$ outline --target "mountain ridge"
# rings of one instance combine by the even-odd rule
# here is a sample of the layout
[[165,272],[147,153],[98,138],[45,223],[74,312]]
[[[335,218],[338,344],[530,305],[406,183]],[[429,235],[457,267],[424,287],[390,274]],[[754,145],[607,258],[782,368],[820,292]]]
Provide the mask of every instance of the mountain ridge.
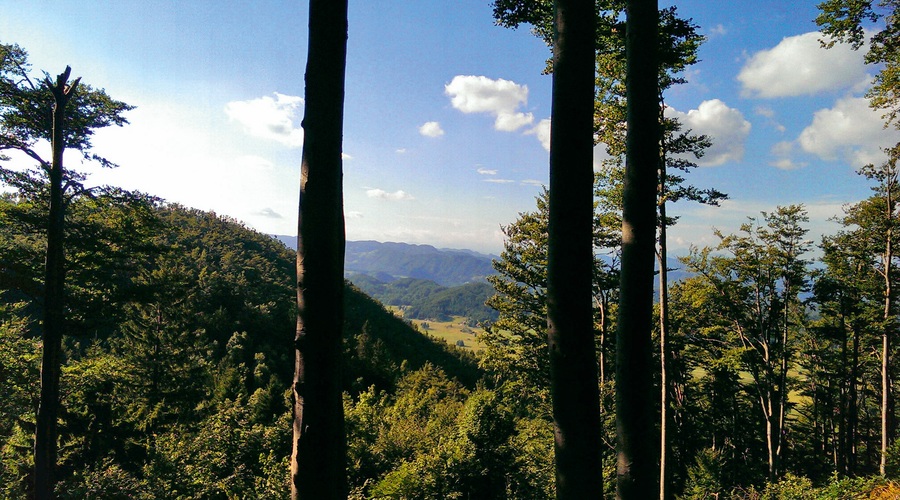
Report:
[[[474,282],[484,282],[486,277],[497,273],[492,266],[492,260],[498,257],[469,250],[439,249],[431,245],[421,245],[398,242],[379,242],[370,240],[347,241],[345,249],[345,276],[350,277],[356,274],[365,274],[383,281],[390,281],[403,278],[409,278],[429,280],[443,286],[452,287]],[[290,249],[296,249],[298,239],[293,236],[273,235]]]

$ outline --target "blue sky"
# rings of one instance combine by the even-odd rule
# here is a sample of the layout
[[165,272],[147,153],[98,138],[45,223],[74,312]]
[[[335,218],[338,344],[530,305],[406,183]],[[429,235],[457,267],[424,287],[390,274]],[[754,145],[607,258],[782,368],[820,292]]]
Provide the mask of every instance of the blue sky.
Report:
[[[0,0],[0,42],[19,44],[28,51],[34,68],[57,74],[68,64],[86,82],[136,106],[126,127],[101,131],[95,139],[96,151],[122,165],[111,172],[88,166],[92,181],[138,189],[178,203],[232,216],[265,233],[295,234],[301,147],[307,15],[306,1],[98,1]],[[534,199],[547,179],[551,77],[541,74],[550,50],[526,28],[510,30],[494,26],[489,0],[435,1],[351,0],[344,138],[345,213],[348,239],[410,242],[496,253],[503,247],[500,228],[534,207]],[[701,187],[716,187],[732,197],[719,209],[678,203],[668,211],[683,218],[670,232],[670,248],[678,254],[692,245],[716,244],[711,227],[733,232],[747,217],[791,203],[805,203],[810,214],[811,240],[839,229],[829,218],[840,214],[842,205],[869,196],[868,184],[854,169],[880,159],[880,148],[898,142],[900,133],[882,129],[880,117],[861,98],[876,69],[864,66],[861,55],[841,46],[826,52],[818,47],[815,1],[692,1],[675,2],[682,17],[691,17],[709,39],[700,49],[701,62],[688,70],[688,82],[666,95],[669,113],[679,116],[688,127],[711,136],[714,144],[688,182]]]

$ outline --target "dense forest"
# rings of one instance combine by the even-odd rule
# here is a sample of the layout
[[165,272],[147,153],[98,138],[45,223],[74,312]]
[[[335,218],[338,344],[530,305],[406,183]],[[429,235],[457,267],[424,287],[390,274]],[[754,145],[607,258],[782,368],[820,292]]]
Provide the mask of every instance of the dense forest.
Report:
[[[846,205],[839,231],[814,242],[807,238],[810,217],[804,205],[776,206],[751,218],[733,234],[715,231],[716,246],[696,247],[680,258],[681,280],[669,275],[665,228],[679,222],[666,203],[681,200],[716,206],[727,194],[688,184],[687,176],[712,142],[662,115],[664,90],[681,83],[704,37],[673,8],[650,11],[652,38],[623,41],[621,2],[603,2],[600,18],[572,31],[601,40],[587,52],[587,67],[595,66],[594,109],[577,113],[610,155],[601,170],[588,172],[584,235],[593,252],[578,260],[565,251],[567,223],[560,220],[559,177],[535,199],[536,207],[502,228],[506,243],[487,282],[448,287],[420,279],[341,281],[336,295],[342,324],[328,325],[340,348],[333,383],[340,389],[341,439],[337,440],[349,498],[537,499],[574,496],[560,457],[578,447],[559,437],[574,420],[597,438],[597,474],[592,485],[606,497],[625,497],[623,484],[647,477],[660,478],[639,486],[666,499],[900,498],[897,390],[900,193],[897,146],[885,144],[886,162],[858,167],[873,191],[868,198]],[[62,152],[67,149],[105,167],[116,166],[91,149],[94,129],[128,123],[122,114],[131,107],[72,77],[69,67],[57,77],[31,78],[25,49],[0,43],[0,151],[26,155],[26,166],[0,155],[0,369],[0,496],[10,498],[288,498],[298,486],[296,467],[299,408],[314,415],[314,397],[299,407],[297,395],[315,385],[315,355],[302,360],[311,329],[323,326],[314,303],[319,270],[309,262],[331,262],[344,252],[316,252],[316,229],[301,228],[297,251],[234,220],[112,186],[87,187],[85,175],[63,167]],[[634,315],[632,281],[633,261],[631,139],[626,133],[625,48],[655,42],[647,50],[660,55],[650,69],[649,142],[661,147],[651,160],[649,225],[659,281],[652,314]],[[487,347],[476,356],[430,337],[363,292],[406,307],[410,316],[436,319],[461,313],[487,327],[479,339]],[[887,12],[888,30],[875,34],[867,58],[883,67],[869,96],[891,127],[896,124],[897,51],[892,12]],[[862,46],[864,20],[885,18],[889,4],[828,0],[817,23],[839,40]],[[551,2],[496,1],[496,21],[507,28],[528,24],[560,54],[559,25]],[[622,353],[635,347],[622,324],[651,323],[646,340],[659,347],[640,364],[624,364]],[[642,450],[655,452],[652,462],[623,463],[623,434],[640,424]],[[654,410],[623,419],[623,394],[639,386],[646,381],[642,404],[652,400]],[[573,351],[566,311],[586,312],[590,323]],[[573,270],[590,295],[573,309],[565,276]],[[574,396],[587,417],[560,410],[561,400]],[[587,360],[590,377],[570,378]],[[307,207],[307,223],[327,221]],[[467,267],[462,279],[487,274]],[[50,143],[51,159],[35,145]],[[565,65],[548,68],[572,77]],[[309,171],[304,150],[304,187]]]
[[404,317],[425,320],[449,321],[455,316],[464,317],[469,326],[487,326],[498,318],[498,312],[485,304],[495,290],[486,282],[477,282],[451,287],[444,287],[432,281],[409,278],[403,278],[386,282],[361,274],[350,276],[350,281],[368,295],[377,299],[385,305],[403,307]]
[[[61,498],[283,498],[287,493],[287,461],[290,451],[290,342],[294,326],[293,253],[277,241],[221,216],[161,203],[141,194],[120,194],[74,200],[68,225],[90,231],[91,239],[72,232],[70,256],[77,259],[69,285],[71,334],[66,337],[60,422],[60,481],[57,490]],[[430,338],[383,309],[381,305],[348,284],[345,307],[344,350],[346,401],[351,437],[351,459],[359,485],[376,486],[417,451],[432,452],[433,439],[468,429],[455,415],[472,397],[487,398],[475,388],[482,375],[472,355]],[[3,498],[21,498],[28,489],[40,351],[35,290],[43,238],[38,230],[10,223],[2,225],[3,315],[0,366],[5,388],[0,425],[4,437],[0,481]],[[4,196],[0,209],[4,222],[20,221],[41,207],[20,197]],[[428,415],[442,412],[445,421],[431,424]],[[409,434],[419,424],[421,436]],[[422,412],[418,424],[410,419]]]

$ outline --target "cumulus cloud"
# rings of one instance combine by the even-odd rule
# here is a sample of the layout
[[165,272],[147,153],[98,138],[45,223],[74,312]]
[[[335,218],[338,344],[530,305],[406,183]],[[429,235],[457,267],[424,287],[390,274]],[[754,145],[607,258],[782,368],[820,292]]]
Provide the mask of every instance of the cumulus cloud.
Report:
[[773,48],[760,51],[751,56],[737,76],[742,85],[742,94],[746,97],[771,98],[814,94],[827,91],[858,87],[871,79],[867,74],[863,58],[864,50],[855,51],[846,44],[837,44],[831,49],[821,48],[820,39],[824,39],[820,32],[811,32],[800,35],[785,38]]
[[393,201],[406,201],[416,199],[411,195],[403,190],[399,190],[394,192],[388,192],[381,189],[373,188],[375,189],[368,189],[366,193],[368,197]]
[[782,170],[794,170],[805,167],[807,163],[798,161],[794,158],[796,149],[796,141],[782,141],[775,144],[771,149],[771,153],[775,159],[770,162],[770,165]]
[[299,124],[300,110],[304,102],[301,97],[275,93],[271,96],[265,96],[255,99],[243,101],[233,101],[226,104],[225,111],[230,120],[240,123],[244,128],[245,132],[252,136],[281,143],[292,148],[300,147],[303,143],[303,131]]
[[437,121],[430,121],[425,123],[419,127],[419,133],[424,136],[434,138],[442,136],[445,132]]
[[548,118],[542,120],[533,128],[525,133],[537,135],[536,136],[546,151],[550,152],[550,140],[551,120]]
[[709,136],[712,146],[706,150],[705,154],[697,163],[702,166],[715,166],[731,161],[738,161],[743,158],[746,140],[752,126],[738,109],[728,107],[723,101],[716,99],[703,101],[697,108],[686,113],[670,108],[666,108],[666,116],[676,118],[682,123],[683,129],[690,129],[695,134]]
[[881,112],[870,108],[866,99],[862,98],[847,97],[838,100],[832,108],[822,109],[815,113],[811,124],[802,131],[797,141],[802,150],[829,161],[840,160],[850,161],[855,168],[871,163],[879,163],[885,159],[881,149],[896,144],[900,138],[900,133],[892,128],[884,129]]
[[484,76],[462,75],[457,75],[445,87],[445,94],[449,96],[453,107],[465,113],[488,113],[495,117],[495,129],[502,131],[515,131],[533,122],[534,118],[532,114],[519,111],[519,107],[527,104],[528,96],[528,87],[508,80],[500,79],[495,80]]

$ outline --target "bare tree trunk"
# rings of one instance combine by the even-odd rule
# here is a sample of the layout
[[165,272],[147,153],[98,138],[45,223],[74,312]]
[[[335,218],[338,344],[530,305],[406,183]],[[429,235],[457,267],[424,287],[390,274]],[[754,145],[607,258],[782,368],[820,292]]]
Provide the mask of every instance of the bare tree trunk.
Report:
[[347,0],[310,0],[308,61],[306,71],[305,112],[303,124],[305,134],[301,172],[297,262],[297,291],[298,317],[295,341],[296,359],[293,387],[294,405],[293,446],[291,469],[293,499],[316,500],[346,499],[347,495],[346,462],[346,445],[341,387],[341,347],[343,316],[343,267],[345,240],[342,193],[342,132],[347,33]]
[[64,291],[65,269],[64,234],[65,210],[63,179],[63,155],[65,148],[65,109],[80,80],[76,79],[68,86],[71,68],[67,66],[65,71],[57,77],[55,85],[47,79],[44,83],[52,91],[54,98],[52,142],[52,162],[49,169],[50,197],[47,233],[47,252],[45,266],[45,287],[42,344],[41,387],[39,407],[37,412],[34,448],[34,478],[35,482],[34,497],[39,500],[54,498],[55,477],[57,457],[57,423],[59,404],[59,387],[61,363],[62,340],[64,332]]
[[592,310],[593,232],[593,115],[595,72],[594,27],[596,14],[592,0],[558,0],[555,4],[556,37],[554,47],[551,129],[548,253],[548,339],[550,358],[551,391],[554,421],[557,498],[577,500],[602,497],[601,428],[598,374]]
[[617,498],[647,500],[658,496],[657,439],[655,432],[656,398],[653,393],[652,328],[653,288],[656,224],[657,167],[660,155],[659,139],[658,64],[658,2],[651,0],[627,0],[626,5],[626,86],[627,108],[626,167],[623,200],[622,255],[619,318],[617,334],[616,401],[616,420],[618,447],[617,470]]
[[848,475],[853,476],[856,474],[858,461],[857,453],[858,425],[858,410],[859,406],[858,399],[859,359],[860,349],[858,320],[854,316],[853,325],[852,356],[849,395],[849,407],[848,411],[849,417],[847,434],[849,455],[847,462],[848,464]]
[[882,339],[881,380],[882,388],[881,411],[881,442],[879,472],[883,477],[886,473],[886,463],[887,451],[890,444],[890,415],[891,392],[889,371],[890,363],[890,333],[893,328],[892,306],[892,274],[891,270],[893,261],[892,246],[894,218],[893,182],[888,182],[886,191],[886,207],[887,229],[885,237],[885,249],[883,259],[884,271],[883,275],[885,284]]
[[672,495],[667,488],[669,472],[667,467],[669,451],[669,425],[672,421],[670,413],[669,382],[667,369],[670,362],[668,335],[668,310],[666,254],[666,242],[665,203],[660,204],[659,253],[659,317],[660,367],[660,428],[659,479],[660,483],[659,496],[660,500],[665,500]]
[[[668,443],[669,437],[669,425],[672,421],[670,413],[669,383],[667,368],[670,362],[668,339],[668,271],[666,263],[667,259],[667,225],[666,202],[667,195],[666,146],[663,136],[660,141],[661,153],[658,168],[658,197],[659,224],[658,247],[659,285],[659,322],[660,362],[660,414],[659,493],[660,500],[665,500],[672,495],[667,489],[668,479],[670,473],[667,468],[669,449]],[[659,119],[661,124],[664,118],[663,111],[665,107],[661,94],[660,97]]]

